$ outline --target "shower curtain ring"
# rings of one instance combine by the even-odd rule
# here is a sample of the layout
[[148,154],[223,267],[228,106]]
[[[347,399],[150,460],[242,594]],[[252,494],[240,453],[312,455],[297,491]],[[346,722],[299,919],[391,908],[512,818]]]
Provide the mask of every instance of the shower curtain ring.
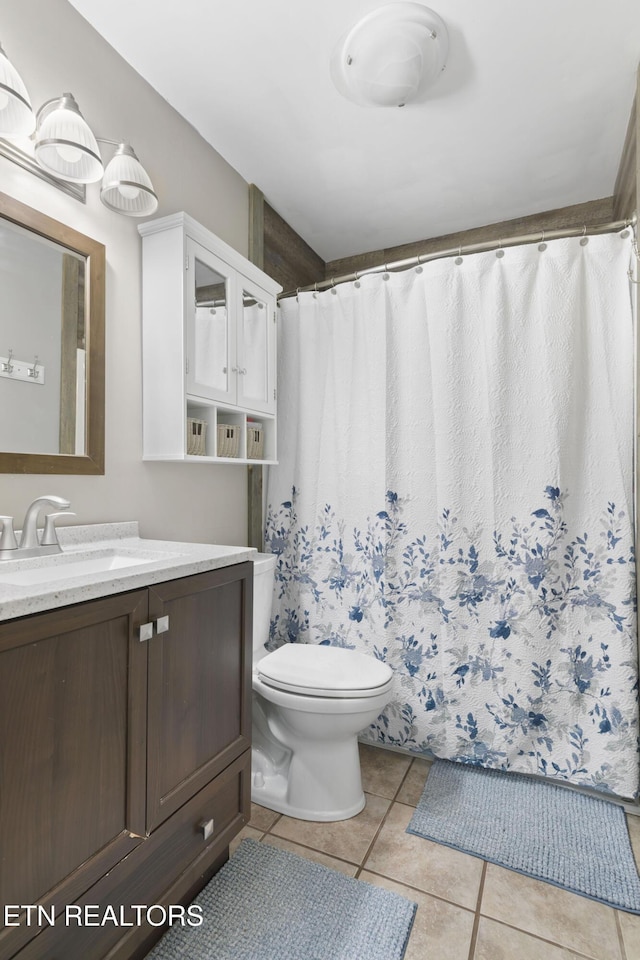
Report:
[[356,288],[360,288],[360,282],[359,275],[358,271],[354,271],[355,281],[354,280],[354,285]]
[[458,251],[458,255],[454,262],[455,264],[459,266],[463,263],[463,259],[461,253],[461,245],[459,245]]
[[502,241],[503,240],[499,239],[499,244],[498,248],[496,252],[496,257],[499,258],[503,258],[504,256],[504,251],[502,248]]
[[299,304],[299,296],[298,296],[300,289],[300,287],[297,287],[296,290],[296,300]]
[[543,228],[542,233],[541,241],[538,247],[538,251],[542,252],[547,249],[547,245],[545,241],[545,232]]
[[583,230],[582,235],[580,241],[580,245],[582,246],[586,246],[589,241],[587,236],[586,238],[586,224],[583,225]]
[[385,273],[384,271],[382,278],[385,281],[389,279],[388,266],[385,262],[384,269]]
[[331,281],[331,285],[332,285],[331,289],[331,293],[335,295],[337,294],[337,292],[335,288],[335,280],[332,276]]
[[313,298],[316,299],[318,291],[317,290],[317,281],[314,285]]

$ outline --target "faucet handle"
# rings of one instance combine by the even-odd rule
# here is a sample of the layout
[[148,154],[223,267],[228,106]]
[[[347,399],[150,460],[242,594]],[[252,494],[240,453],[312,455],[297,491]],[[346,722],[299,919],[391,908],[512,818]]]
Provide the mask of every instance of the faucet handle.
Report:
[[76,516],[75,512],[67,511],[48,513],[45,517],[45,524],[43,534],[40,543],[41,546],[49,545],[59,545],[55,524],[56,519],[63,516],[68,517]]
[[13,527],[14,518],[10,516],[0,516],[0,520],[3,523],[2,532],[0,536],[0,550],[6,549],[10,550],[17,549],[17,543]]

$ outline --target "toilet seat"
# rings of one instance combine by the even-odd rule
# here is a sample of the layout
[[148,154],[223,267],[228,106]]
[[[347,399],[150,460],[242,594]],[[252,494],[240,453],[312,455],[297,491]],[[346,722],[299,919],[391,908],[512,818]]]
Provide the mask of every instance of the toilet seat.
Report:
[[344,698],[364,698],[376,696],[391,680],[393,673],[389,666],[371,656],[342,648],[323,645],[287,643],[260,660],[257,665],[258,678],[266,685],[284,691],[313,697]]

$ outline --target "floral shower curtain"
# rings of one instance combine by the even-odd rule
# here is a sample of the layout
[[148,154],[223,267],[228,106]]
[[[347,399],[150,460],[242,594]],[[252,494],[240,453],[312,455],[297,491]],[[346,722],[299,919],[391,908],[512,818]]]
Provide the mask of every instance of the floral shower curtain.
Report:
[[633,540],[634,335],[629,285],[630,241],[620,234],[558,240],[430,263],[400,273],[370,275],[319,294],[306,292],[280,303],[279,464],[269,472],[266,543],[278,559],[270,648],[287,641],[332,644],[369,652],[394,668],[395,688],[391,703],[364,736],[374,742],[488,767],[543,775],[631,797],[638,793],[638,671]]

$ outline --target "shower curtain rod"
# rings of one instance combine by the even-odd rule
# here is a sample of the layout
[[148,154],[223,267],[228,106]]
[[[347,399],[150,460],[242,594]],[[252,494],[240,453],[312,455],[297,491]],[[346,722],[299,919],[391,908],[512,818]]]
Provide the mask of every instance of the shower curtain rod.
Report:
[[543,242],[554,239],[609,233],[613,233],[630,227],[635,229],[636,217],[629,219],[590,226],[562,228],[541,231],[536,233],[460,246],[383,264],[315,283],[278,294],[278,300],[294,296],[301,292],[320,291],[347,282],[356,281],[369,274],[392,271],[399,271],[437,259],[496,250],[512,246]]

